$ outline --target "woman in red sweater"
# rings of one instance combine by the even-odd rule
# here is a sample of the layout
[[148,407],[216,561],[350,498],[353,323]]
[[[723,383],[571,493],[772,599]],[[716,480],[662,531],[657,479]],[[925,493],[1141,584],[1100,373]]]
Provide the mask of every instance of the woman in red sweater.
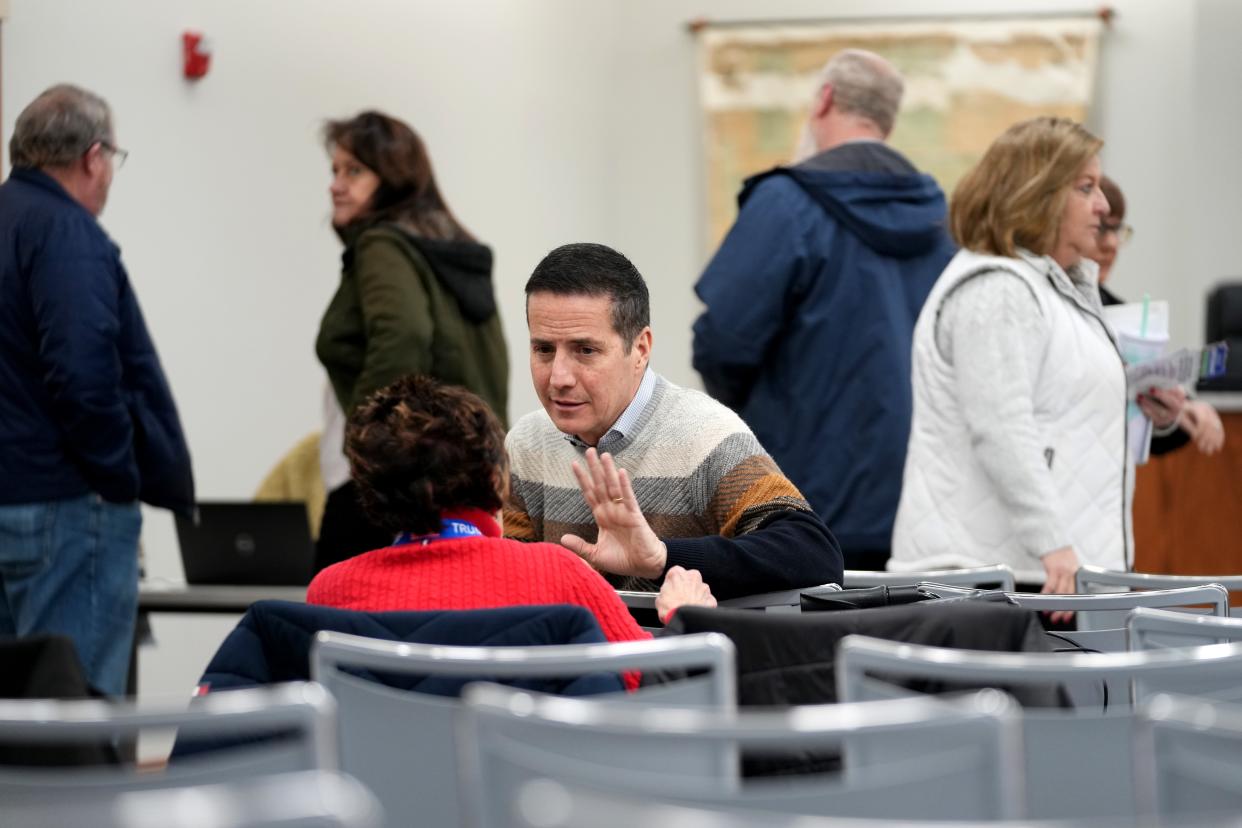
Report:
[[[525,543],[503,538],[498,515],[508,489],[508,468],[502,426],[483,400],[464,388],[440,384],[431,378],[408,376],[377,392],[353,411],[346,432],[346,450],[363,509],[375,524],[392,532],[394,543],[321,570],[308,587],[307,603],[364,611],[411,610],[462,610],[536,604],[571,603],[591,609],[609,641],[642,640],[651,636],[637,625],[613,588],[585,562],[563,546],[547,543]],[[674,567],[667,574],[655,608],[664,621],[682,604],[716,605],[698,572]]]

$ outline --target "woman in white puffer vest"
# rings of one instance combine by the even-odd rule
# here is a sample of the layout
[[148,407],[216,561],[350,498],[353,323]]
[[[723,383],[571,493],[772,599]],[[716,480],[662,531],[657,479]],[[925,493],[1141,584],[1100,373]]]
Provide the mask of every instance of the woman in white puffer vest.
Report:
[[[922,308],[915,330],[912,356],[913,418],[889,569],[897,571],[997,564],[1010,565],[1021,583],[1042,584],[1043,592],[1074,592],[1074,573],[1081,562],[1124,571],[1132,560],[1131,503],[1134,470],[1126,449],[1126,380],[1112,331],[1103,320],[1092,253],[1109,206],[1100,189],[1099,139],[1068,119],[1040,117],[1014,125],[1001,135],[955,189],[950,208],[951,232],[962,249],[947,266]],[[1145,405],[1159,427],[1178,413]]]

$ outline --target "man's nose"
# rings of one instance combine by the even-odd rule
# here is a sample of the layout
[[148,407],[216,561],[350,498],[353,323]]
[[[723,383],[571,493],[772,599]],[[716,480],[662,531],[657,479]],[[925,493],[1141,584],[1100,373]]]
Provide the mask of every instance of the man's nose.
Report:
[[576,383],[576,377],[572,369],[571,361],[568,356],[558,351],[553,359],[550,380],[553,386],[560,388],[570,387]]

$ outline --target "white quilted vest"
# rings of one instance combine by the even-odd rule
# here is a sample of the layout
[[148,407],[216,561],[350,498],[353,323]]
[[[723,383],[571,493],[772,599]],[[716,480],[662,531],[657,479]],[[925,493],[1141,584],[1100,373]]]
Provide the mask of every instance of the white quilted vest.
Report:
[[1118,570],[1128,570],[1132,547],[1131,506],[1134,473],[1126,450],[1125,371],[1112,334],[1097,307],[1080,294],[1064,271],[1048,258],[1021,252],[1021,258],[984,256],[963,250],[950,262],[925,302],[915,327],[912,358],[913,420],[889,567],[893,571],[1004,564],[1014,569],[1020,582],[1043,583],[1044,573],[1037,550],[1022,549],[993,484],[975,457],[954,390],[954,373],[936,346],[935,328],[944,299],[955,286],[982,272],[1004,269],[1025,279],[1050,324],[1033,399],[1041,458],[1060,496],[1061,526],[1068,534],[1081,562]]

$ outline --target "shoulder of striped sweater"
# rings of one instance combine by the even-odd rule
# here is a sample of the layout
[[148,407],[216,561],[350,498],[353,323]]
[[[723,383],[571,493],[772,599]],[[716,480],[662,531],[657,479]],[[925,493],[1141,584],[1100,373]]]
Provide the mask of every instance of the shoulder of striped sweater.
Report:
[[523,416],[510,430],[506,438],[506,448],[514,474],[529,479],[539,479],[546,475],[535,472],[550,459],[556,457],[568,457],[574,454],[572,447],[544,410],[540,409]]
[[657,415],[660,421],[656,426],[663,432],[678,432],[693,437],[693,442],[706,442],[712,446],[734,435],[754,440],[756,453],[764,453],[750,429],[737,413],[702,391],[679,386],[665,380],[668,386],[663,404]]
[[549,432],[556,432],[556,429],[546,411],[540,408],[524,415],[511,427],[506,438],[506,442],[537,440]]

